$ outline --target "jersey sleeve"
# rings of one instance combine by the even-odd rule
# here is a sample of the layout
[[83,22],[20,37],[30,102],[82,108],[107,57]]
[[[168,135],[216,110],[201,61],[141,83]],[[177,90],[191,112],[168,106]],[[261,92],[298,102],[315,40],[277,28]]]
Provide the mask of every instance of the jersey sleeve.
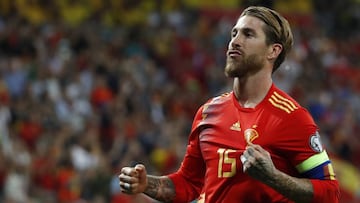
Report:
[[340,191],[338,183],[336,180],[325,180],[311,179],[311,182],[313,186],[314,196],[312,202],[313,203],[327,203],[329,202],[334,203],[338,203],[340,198]]
[[198,111],[194,119],[191,132],[190,134],[186,152],[184,158],[178,171],[167,176],[172,180],[175,187],[176,196],[173,202],[178,203],[190,202],[195,199],[199,197],[204,181],[205,169],[205,165],[199,146],[199,142],[198,135],[200,130],[199,125],[202,120],[202,112],[203,106]]
[[283,153],[287,155],[288,160],[293,164],[301,176],[301,177],[310,179],[312,183],[314,191],[314,195],[313,202],[333,202],[335,203],[339,201],[339,188],[332,165],[327,153],[322,144],[319,130],[308,111],[302,108],[292,114],[292,118],[286,120],[286,130],[284,130],[286,139],[281,141]]

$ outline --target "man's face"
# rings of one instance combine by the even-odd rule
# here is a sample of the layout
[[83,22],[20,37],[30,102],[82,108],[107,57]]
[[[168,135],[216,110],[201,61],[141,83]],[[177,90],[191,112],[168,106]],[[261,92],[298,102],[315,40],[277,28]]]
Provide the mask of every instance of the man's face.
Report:
[[250,16],[244,16],[239,18],[236,24],[233,28],[231,34],[231,39],[228,46],[227,57],[225,72],[226,76],[231,77],[242,77],[254,74],[258,72],[264,65],[266,61],[266,56],[268,48],[266,44],[266,38],[265,34],[263,30],[264,22],[258,18]]

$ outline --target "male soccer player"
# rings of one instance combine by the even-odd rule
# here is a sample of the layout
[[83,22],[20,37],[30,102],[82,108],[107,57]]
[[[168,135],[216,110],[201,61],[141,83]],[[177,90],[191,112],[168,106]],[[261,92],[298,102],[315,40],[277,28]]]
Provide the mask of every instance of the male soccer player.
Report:
[[292,98],[273,84],[271,75],[280,65],[291,48],[293,41],[292,33],[287,20],[273,10],[263,7],[248,7],[241,14],[231,32],[231,38],[228,48],[225,75],[234,79],[233,86],[233,91],[211,99],[199,108],[194,119],[185,156],[179,170],[175,173],[164,176],[154,176],[148,175],[144,166],[140,164],[134,167],[123,167],[119,176],[121,191],[130,194],[144,193],[151,197],[164,202],[173,202],[186,203],[198,198],[198,202],[250,203],[291,202],[335,203],[339,201],[339,187],[329,158],[321,143],[318,128],[309,113]]

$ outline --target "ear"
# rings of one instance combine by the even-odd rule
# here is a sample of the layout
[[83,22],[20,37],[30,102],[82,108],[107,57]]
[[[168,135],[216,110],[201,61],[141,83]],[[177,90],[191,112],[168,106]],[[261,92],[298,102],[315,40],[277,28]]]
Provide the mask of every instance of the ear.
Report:
[[278,57],[281,52],[283,48],[281,44],[277,43],[275,43],[269,46],[268,54],[267,58],[270,60],[274,60]]

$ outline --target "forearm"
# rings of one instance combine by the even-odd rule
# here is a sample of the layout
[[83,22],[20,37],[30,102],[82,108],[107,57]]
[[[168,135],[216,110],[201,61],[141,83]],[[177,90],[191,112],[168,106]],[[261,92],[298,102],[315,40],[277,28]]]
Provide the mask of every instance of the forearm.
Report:
[[148,195],[150,197],[163,202],[171,202],[174,200],[175,196],[175,188],[173,183],[171,179],[166,176],[154,176],[148,175],[147,178],[147,186],[144,192],[144,194]]
[[313,187],[311,182],[309,179],[305,179],[292,177],[280,171],[276,170],[275,175],[271,178],[266,180],[264,183],[271,187],[283,195],[294,201],[298,203],[307,203],[312,201],[314,193]]

